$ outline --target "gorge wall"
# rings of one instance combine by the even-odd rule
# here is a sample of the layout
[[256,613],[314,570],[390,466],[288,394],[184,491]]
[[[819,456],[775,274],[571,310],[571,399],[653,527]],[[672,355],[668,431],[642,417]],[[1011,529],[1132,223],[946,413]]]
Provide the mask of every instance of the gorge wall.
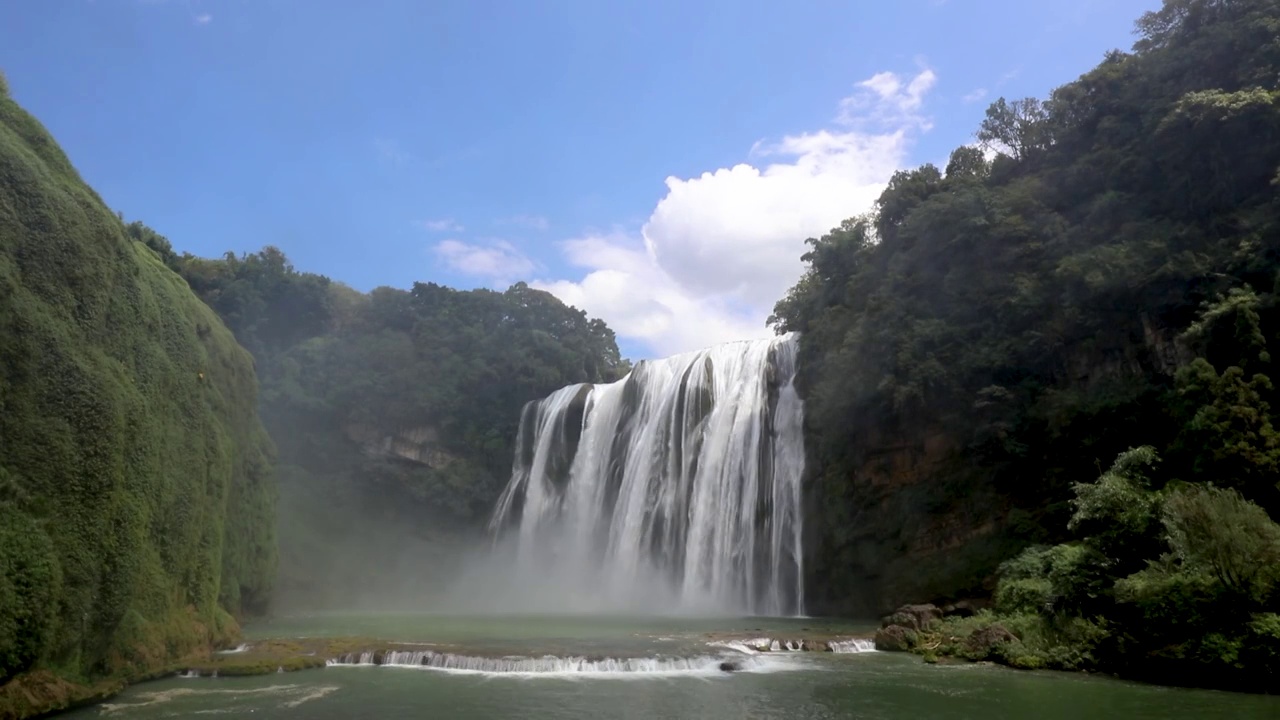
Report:
[[257,389],[252,359],[218,318],[152,250],[127,236],[124,225],[85,184],[46,130],[0,90],[0,684],[0,715],[41,696],[33,687],[58,675],[78,680],[128,676],[155,670],[175,658],[232,639],[238,632],[236,617],[264,606],[270,596],[276,565],[272,446],[256,415]]

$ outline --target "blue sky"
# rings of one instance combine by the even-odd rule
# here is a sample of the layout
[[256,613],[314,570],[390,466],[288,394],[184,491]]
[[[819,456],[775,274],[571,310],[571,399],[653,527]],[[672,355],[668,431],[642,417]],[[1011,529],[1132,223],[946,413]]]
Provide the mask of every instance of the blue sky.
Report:
[[460,287],[498,287],[525,279],[610,322],[630,357],[654,356],[767,332],[762,319],[799,274],[803,240],[866,208],[895,168],[943,161],[952,148],[970,142],[987,104],[997,97],[1042,96],[1097,64],[1106,50],[1131,46],[1133,21],[1159,0],[1078,0],[1072,3],[995,0],[805,1],[655,0],[600,2],[585,0],[47,0],[0,3],[0,61],[14,97],[46,124],[84,176],[112,207],[168,236],[177,249],[209,256],[279,245],[298,266],[364,290],[429,280]]

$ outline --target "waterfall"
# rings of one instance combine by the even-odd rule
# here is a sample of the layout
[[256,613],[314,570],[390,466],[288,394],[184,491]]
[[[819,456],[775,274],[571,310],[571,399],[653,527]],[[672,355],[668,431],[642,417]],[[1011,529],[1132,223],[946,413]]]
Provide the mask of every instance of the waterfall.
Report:
[[800,493],[803,466],[802,403],[794,388],[797,337],[793,334],[772,339],[734,343],[638,364],[625,378],[610,384],[569,386],[523,408],[512,477],[497,503],[490,528],[498,538],[514,543],[514,569],[525,581],[520,592],[549,599],[564,611],[638,609],[653,612],[795,615],[803,610]]

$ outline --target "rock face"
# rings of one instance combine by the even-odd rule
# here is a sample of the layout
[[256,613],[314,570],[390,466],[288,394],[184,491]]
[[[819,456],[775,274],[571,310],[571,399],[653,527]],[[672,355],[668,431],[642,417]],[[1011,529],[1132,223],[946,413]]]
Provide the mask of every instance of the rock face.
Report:
[[883,619],[882,628],[897,625],[917,631],[923,630],[932,622],[942,617],[942,612],[935,606],[931,604],[920,604],[916,605],[905,605],[901,607],[891,615]]
[[[1010,400],[999,393],[978,396],[973,406],[948,421],[934,418],[866,417],[842,427],[821,427],[807,415],[805,428],[807,488],[805,497],[806,613],[845,615],[879,615],[906,602],[930,599],[941,603],[957,598],[990,596],[997,566],[1026,546],[1015,525],[1057,498],[1044,494],[1015,500],[1009,489],[1045,482],[1043,477],[1026,477],[1028,470],[996,465],[975,454],[967,437],[976,423],[995,427],[1006,421]],[[1166,375],[1185,359],[1170,330],[1143,318],[1141,340],[1102,352],[1085,344],[1064,350],[1058,388],[1083,392],[1102,384],[1134,377]]]
[[974,631],[965,641],[965,649],[971,657],[988,657],[1001,645],[1016,641],[1018,637],[997,622],[987,626]]
[[402,459],[425,465],[433,469],[443,469],[454,461],[454,457],[440,449],[438,432],[435,427],[425,426],[409,428],[391,432],[366,424],[352,423],[346,427],[346,433],[349,438],[360,445],[367,455]]
[[877,650],[886,651],[908,651],[914,646],[916,638],[915,631],[900,625],[889,625],[878,630],[875,636],[875,646]]

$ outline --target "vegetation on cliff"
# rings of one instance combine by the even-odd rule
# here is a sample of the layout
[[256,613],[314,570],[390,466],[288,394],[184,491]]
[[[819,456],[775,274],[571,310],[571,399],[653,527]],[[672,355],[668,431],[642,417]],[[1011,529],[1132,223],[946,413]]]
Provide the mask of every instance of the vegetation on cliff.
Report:
[[[276,568],[271,443],[256,416],[257,388],[251,359],[220,320],[153,252],[128,237],[123,224],[83,182],[46,130],[11,99],[0,82],[0,687],[0,716],[33,709],[12,705],[41,698],[39,710],[79,695],[76,682],[141,675],[236,635],[236,615],[263,605],[269,596]],[[44,690],[68,687],[45,698]]]
[[[1189,673],[1203,660],[1259,668],[1251,642],[1272,634],[1277,603],[1272,519],[1280,512],[1280,440],[1270,347],[1280,332],[1280,10],[1267,0],[1170,0],[1139,19],[1133,52],[1111,52],[1098,67],[1043,100],[997,101],[978,132],[979,147],[957,148],[944,171],[930,165],[896,174],[869,216],[853,218],[810,244],[807,273],[774,312],[778,329],[803,331],[801,359],[811,469],[809,568],[814,610],[877,611],[909,601],[995,592],[1005,613],[1041,612],[1049,596],[1052,615],[1104,624],[1109,658],[1167,659]],[[1164,460],[1139,483],[1125,474],[1140,457],[1155,457],[1154,447]],[[990,584],[998,565],[1032,543],[1043,547],[1008,564],[999,589]],[[1207,548],[1251,567],[1219,574]],[[1219,537],[1213,528],[1226,522],[1237,536]],[[1032,602],[1023,590],[1055,588]],[[1067,596],[1101,604],[1061,606]],[[1119,454],[1116,469],[1091,482]]]
[[381,602],[416,598],[439,583],[432,567],[460,554],[453,540],[482,528],[509,474],[522,406],[570,383],[612,381],[627,371],[611,331],[603,322],[521,282],[502,292],[487,290],[458,291],[431,283],[416,283],[409,291],[383,287],[364,294],[319,275],[297,271],[277,248],[211,260],[175,253],[167,240],[138,222],[128,232],[181,274],[253,354],[262,387],[260,413],[280,453],[281,566],[279,596],[290,605],[353,605],[373,595]]

